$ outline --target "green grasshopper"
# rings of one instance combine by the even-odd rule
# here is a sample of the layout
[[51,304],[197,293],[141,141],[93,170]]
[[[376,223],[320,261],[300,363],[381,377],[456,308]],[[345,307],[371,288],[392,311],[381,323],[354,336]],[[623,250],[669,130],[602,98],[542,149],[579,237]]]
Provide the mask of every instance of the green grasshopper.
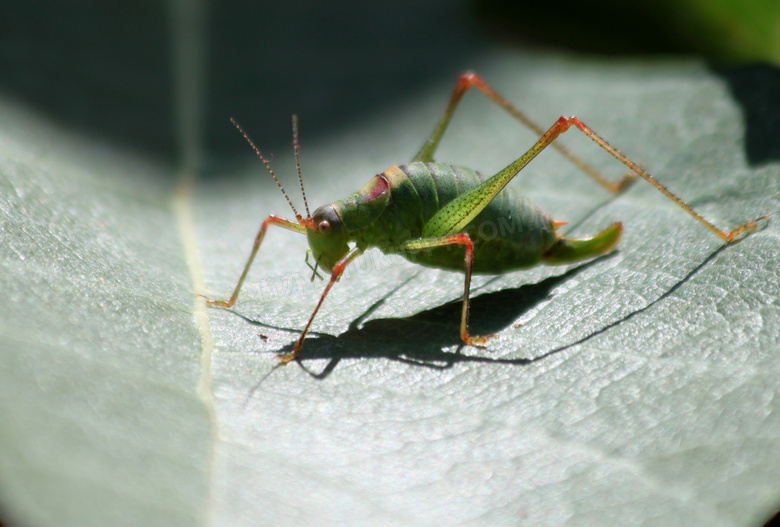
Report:
[[[306,334],[328,293],[350,263],[369,248],[375,247],[388,254],[399,254],[413,263],[466,273],[459,336],[466,345],[481,347],[494,335],[476,336],[468,333],[469,292],[472,273],[499,274],[541,264],[566,264],[599,256],[614,249],[622,233],[622,223],[616,222],[592,237],[580,240],[566,238],[556,231],[567,222],[553,219],[538,207],[504,187],[541,151],[551,145],[604,188],[617,193],[639,175],[726,243],[755,228],[767,215],[745,223],[728,232],[720,230],[641,168],[614,148],[576,117],[561,117],[545,132],[484,82],[476,73],[468,72],[459,77],[445,110],[430,136],[408,164],[394,166],[375,176],[361,189],[343,199],[316,209],[312,216],[309,212],[300,170],[297,119],[293,116],[293,139],[300,184],[307,213],[305,218],[298,213],[267,161],[244,131],[231,119],[268,169],[295,214],[295,222],[271,214],[262,222],[247,262],[229,300],[207,299],[208,305],[228,308],[234,305],[269,224],[307,235],[314,262],[312,281],[318,268],[332,275],[291,353],[278,355],[283,364],[298,358]],[[528,151],[486,181],[474,170],[433,161],[433,155],[463,95],[474,86],[491,100],[541,137]],[[632,171],[617,182],[610,182],[554,140],[572,127],[578,129]],[[452,250],[461,245],[464,250]]]

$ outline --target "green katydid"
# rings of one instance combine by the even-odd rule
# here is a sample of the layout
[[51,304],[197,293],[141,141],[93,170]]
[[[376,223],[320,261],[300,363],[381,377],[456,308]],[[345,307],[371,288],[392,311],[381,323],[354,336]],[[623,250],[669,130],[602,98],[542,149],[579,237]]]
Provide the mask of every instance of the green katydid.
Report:
[[[309,213],[300,170],[297,119],[293,117],[294,146],[299,179],[307,214],[305,218],[296,210],[267,161],[237,123],[233,122],[261,159],[281,190],[295,215],[295,222],[271,214],[262,222],[247,262],[229,300],[206,299],[209,305],[227,308],[233,306],[269,225],[274,225],[306,235],[314,260],[314,276],[319,268],[332,275],[291,353],[278,355],[283,364],[298,358],[305,337],[327,294],[349,264],[366,250],[375,247],[388,254],[395,253],[421,265],[465,272],[465,280],[460,329],[460,335],[464,344],[481,347],[494,335],[476,336],[468,333],[469,292],[472,273],[499,274],[541,264],[564,264],[596,257],[612,250],[622,234],[622,224],[617,221],[589,239],[568,239],[556,231],[567,222],[554,220],[538,207],[505,188],[509,181],[546,147],[551,145],[609,192],[619,192],[638,174],[726,243],[755,228],[767,215],[744,223],[729,232],[720,230],[641,168],[614,148],[576,117],[561,117],[546,131],[535,124],[472,72],[460,75],[444,112],[434,129],[410,163],[392,167],[375,177],[361,189],[341,200],[318,208],[313,215]],[[529,150],[498,173],[485,180],[474,170],[433,161],[433,155],[463,95],[474,86],[491,100],[541,137]],[[572,127],[576,128],[630,169],[630,173],[617,182],[610,182],[554,140]],[[453,246],[463,246],[464,250],[453,250]]]

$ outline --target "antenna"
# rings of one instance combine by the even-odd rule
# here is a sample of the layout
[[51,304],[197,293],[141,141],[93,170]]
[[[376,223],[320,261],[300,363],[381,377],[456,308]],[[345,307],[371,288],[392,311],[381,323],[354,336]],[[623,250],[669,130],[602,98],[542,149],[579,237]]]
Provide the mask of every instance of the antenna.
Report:
[[307,219],[311,217],[308,206],[303,183],[299,155],[300,145],[298,139],[298,118],[296,114],[292,114],[293,139],[293,143],[296,163],[301,191],[307,215]]
[[[297,211],[271,167],[269,161],[265,158],[252,140],[237,122],[232,116],[229,121],[236,127],[261,160],[271,175],[293,211],[297,219],[301,220],[301,216]],[[308,208],[307,213],[308,215]]]

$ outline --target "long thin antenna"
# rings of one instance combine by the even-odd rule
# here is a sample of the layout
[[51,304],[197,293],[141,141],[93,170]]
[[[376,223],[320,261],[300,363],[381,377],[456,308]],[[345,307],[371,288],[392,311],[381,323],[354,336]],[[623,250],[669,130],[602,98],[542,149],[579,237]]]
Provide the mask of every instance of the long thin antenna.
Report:
[[[269,161],[265,158],[252,140],[237,122],[232,116],[229,121],[236,127],[261,160],[271,175],[293,211],[297,219],[301,220],[301,216],[297,211],[271,167]],[[308,208],[307,213],[308,215]]]
[[292,114],[293,139],[294,151],[300,186],[306,211],[307,215],[307,219],[311,217],[309,210],[305,192],[302,177],[299,155],[300,145],[298,139],[298,118],[296,114]]

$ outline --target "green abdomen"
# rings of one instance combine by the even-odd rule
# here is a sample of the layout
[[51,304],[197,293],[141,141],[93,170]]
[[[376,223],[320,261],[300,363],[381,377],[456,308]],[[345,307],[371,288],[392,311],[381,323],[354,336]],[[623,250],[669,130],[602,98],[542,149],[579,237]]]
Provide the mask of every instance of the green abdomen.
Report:
[[[457,197],[479,185],[483,179],[476,171],[441,163],[416,163],[392,167],[382,174],[390,184],[390,195],[379,217],[368,225],[349,234],[362,248],[377,247],[386,252],[399,252],[398,247],[403,242],[421,237],[423,226],[442,207]],[[551,225],[551,218],[538,207],[506,187],[464,230],[469,233],[474,245],[473,273],[496,274],[533,266],[539,262],[543,253],[553,244],[556,236]],[[456,245],[401,254],[411,261],[426,266],[464,272],[464,246]]]

